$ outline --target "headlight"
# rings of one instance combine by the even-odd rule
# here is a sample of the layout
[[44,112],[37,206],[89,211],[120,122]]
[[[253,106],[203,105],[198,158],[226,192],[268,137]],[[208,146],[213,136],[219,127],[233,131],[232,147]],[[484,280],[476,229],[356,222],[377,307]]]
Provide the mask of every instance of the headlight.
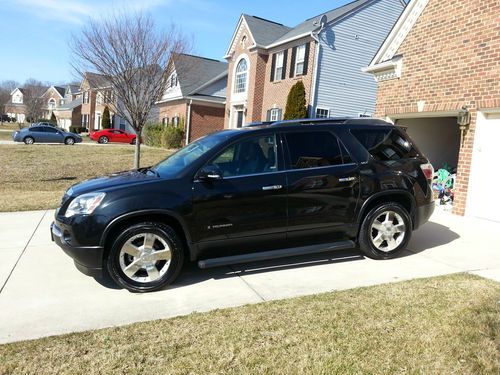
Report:
[[104,198],[106,193],[92,193],[84,194],[75,198],[70,204],[67,210],[66,209],[65,217],[69,217],[73,216],[77,214],[92,214],[94,210],[98,207]]

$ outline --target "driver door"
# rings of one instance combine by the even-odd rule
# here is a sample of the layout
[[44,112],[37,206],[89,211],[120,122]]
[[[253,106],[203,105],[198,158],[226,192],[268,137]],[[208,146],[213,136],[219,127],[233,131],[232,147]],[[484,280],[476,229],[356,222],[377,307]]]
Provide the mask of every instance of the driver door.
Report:
[[218,250],[217,255],[227,254],[232,255],[237,252],[256,252],[278,247],[286,239],[287,216],[286,174],[283,170],[283,162],[281,146],[275,133],[243,138],[229,146],[211,161],[207,165],[219,172],[222,178],[206,180],[195,179],[193,187],[194,241],[198,243],[199,251],[207,255],[215,255],[214,251]]

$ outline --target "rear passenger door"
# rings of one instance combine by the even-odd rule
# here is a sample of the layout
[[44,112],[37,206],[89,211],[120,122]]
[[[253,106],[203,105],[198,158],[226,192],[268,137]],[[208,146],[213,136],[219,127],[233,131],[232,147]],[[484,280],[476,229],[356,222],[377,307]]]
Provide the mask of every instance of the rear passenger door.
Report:
[[291,245],[298,246],[304,241],[304,245],[334,241],[346,238],[346,233],[351,229],[354,222],[354,214],[359,195],[359,178],[358,165],[353,162],[349,154],[343,145],[333,133],[327,130],[290,131],[283,134],[287,150],[288,212],[288,230],[287,235]]

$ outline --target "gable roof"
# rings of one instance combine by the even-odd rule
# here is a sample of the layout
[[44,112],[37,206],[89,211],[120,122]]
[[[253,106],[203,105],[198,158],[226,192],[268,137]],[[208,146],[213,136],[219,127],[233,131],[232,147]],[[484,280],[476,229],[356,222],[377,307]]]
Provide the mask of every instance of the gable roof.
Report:
[[72,110],[82,104],[82,97],[79,97],[72,101],[65,103],[57,109],[59,111]]
[[20,91],[24,96],[24,92],[23,90],[25,89],[18,87],[13,90],[12,91],[10,94],[11,96],[15,93],[13,92]]
[[407,5],[400,17],[372,60],[369,65],[364,71],[371,71],[375,66],[386,62],[396,57],[396,53],[408,34],[415,24],[425,8],[429,0],[412,0]]
[[79,92],[80,88],[78,85],[68,84],[65,91],[65,95],[69,94],[70,93],[74,95],[75,93]]
[[245,14],[241,15],[245,20],[249,30],[255,42],[259,46],[266,46],[274,41],[284,35],[292,29],[289,27],[279,23],[258,17]]
[[173,57],[173,64],[177,75],[182,96],[186,96],[194,93],[201,88],[205,86],[208,82],[212,81],[218,77],[222,77],[227,74],[228,64],[217,60],[186,54],[178,54]]

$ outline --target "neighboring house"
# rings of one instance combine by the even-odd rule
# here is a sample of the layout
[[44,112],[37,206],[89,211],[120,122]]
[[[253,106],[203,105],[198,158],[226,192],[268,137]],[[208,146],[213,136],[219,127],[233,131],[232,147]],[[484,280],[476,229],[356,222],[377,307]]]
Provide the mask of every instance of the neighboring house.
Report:
[[41,97],[42,97],[43,101],[43,112],[42,117],[46,119],[50,119],[53,112],[62,105],[64,105],[65,89],[64,87],[56,86],[50,86]]
[[168,65],[167,71],[170,72],[165,93],[158,103],[160,120],[164,125],[183,126],[186,134],[186,144],[204,135],[224,128],[225,104],[227,81],[227,63],[202,57],[184,54],[174,55]]
[[498,144],[500,137],[500,47],[499,26],[500,4],[497,0],[471,1],[467,2],[452,0],[412,0],[391,32],[365,71],[372,73],[378,84],[376,115],[407,127],[408,132],[437,169],[445,163],[457,168],[455,188],[454,213],[500,221],[500,200],[494,196],[499,180],[493,166],[498,157]]
[[24,94],[22,88],[16,88],[10,93],[11,99],[9,103],[5,104],[5,113],[9,116],[16,119],[17,123],[24,123],[26,120],[26,107],[24,103]]
[[81,114],[82,98],[79,94],[79,87],[75,85],[67,85],[64,91],[64,97],[60,100],[60,104],[55,110],[54,108],[54,113],[57,119],[58,126],[59,126],[69,131],[70,126],[74,126],[79,127],[81,124]]
[[376,95],[376,83],[360,70],[367,65],[382,43],[405,7],[405,2],[401,0],[358,0],[307,20],[293,28],[257,17],[243,14],[240,18],[225,57],[228,61],[227,114],[224,126],[230,128],[241,127],[244,123],[266,120],[279,120],[283,117],[289,90],[298,80],[302,80],[305,86],[307,103],[310,117],[355,116],[369,116],[374,112]]
[[103,75],[95,74],[97,73],[85,72],[80,88],[82,102],[81,113],[81,127],[87,128],[89,132],[102,129],[102,115],[106,105],[111,106],[113,102],[111,83]]

